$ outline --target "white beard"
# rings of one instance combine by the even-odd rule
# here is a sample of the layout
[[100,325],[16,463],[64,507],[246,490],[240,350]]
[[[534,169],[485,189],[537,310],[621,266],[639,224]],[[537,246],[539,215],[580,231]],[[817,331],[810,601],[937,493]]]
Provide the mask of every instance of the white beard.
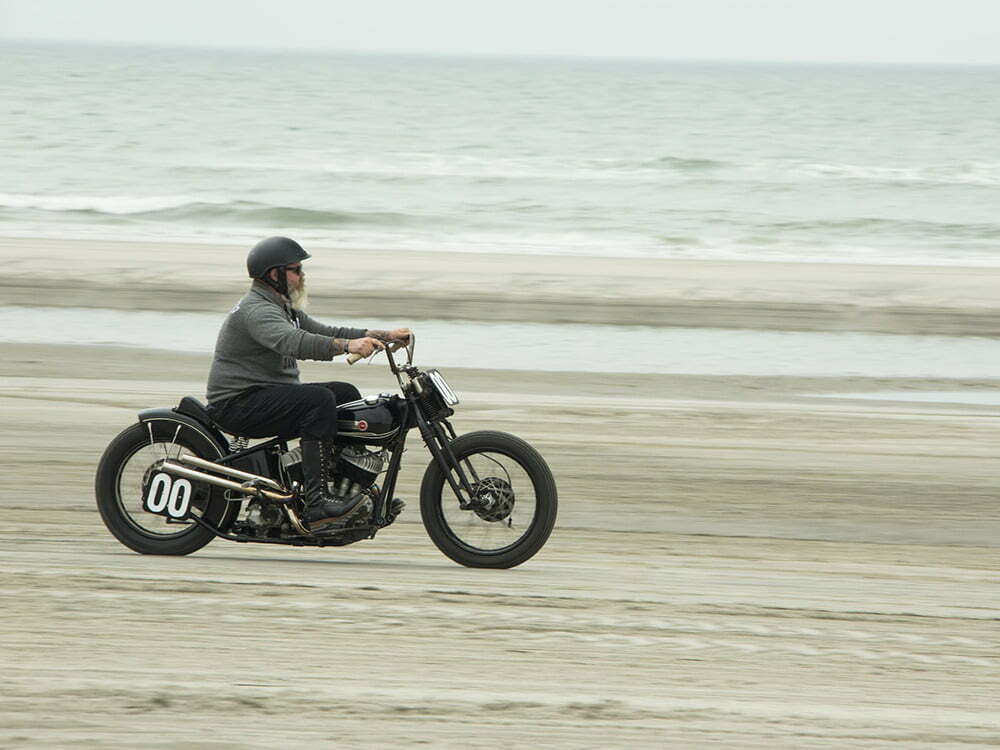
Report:
[[293,309],[299,311],[305,311],[308,305],[308,293],[306,287],[305,280],[301,279],[298,289],[289,288],[288,295]]

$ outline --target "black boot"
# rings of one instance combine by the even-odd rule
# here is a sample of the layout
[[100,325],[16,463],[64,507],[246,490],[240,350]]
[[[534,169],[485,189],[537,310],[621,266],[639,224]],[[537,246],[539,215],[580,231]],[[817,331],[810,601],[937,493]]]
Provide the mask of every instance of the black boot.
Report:
[[330,485],[332,478],[332,445],[325,441],[301,439],[300,444],[302,451],[302,467],[306,508],[304,518],[313,531],[348,514],[358,506],[365,497],[361,492],[350,498],[337,497],[331,492]]

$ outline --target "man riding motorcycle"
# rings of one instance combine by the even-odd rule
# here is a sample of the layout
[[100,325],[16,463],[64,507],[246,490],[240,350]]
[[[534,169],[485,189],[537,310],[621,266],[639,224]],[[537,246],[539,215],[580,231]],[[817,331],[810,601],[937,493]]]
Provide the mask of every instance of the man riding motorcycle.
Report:
[[208,409],[214,421],[230,433],[252,438],[279,436],[286,439],[300,437],[306,510],[305,519],[314,531],[347,515],[363,500],[363,496],[339,497],[330,486],[332,450],[337,428],[337,405],[361,398],[356,386],[341,382],[302,384],[299,379],[298,359],[327,360],[344,353],[368,356],[391,340],[408,341],[411,331],[406,327],[390,331],[328,326],[305,314],[306,292],[302,261],[312,257],[297,242],[286,237],[271,237],[257,243],[248,254],[246,264],[252,282],[249,290],[230,312],[219,333],[207,385]]

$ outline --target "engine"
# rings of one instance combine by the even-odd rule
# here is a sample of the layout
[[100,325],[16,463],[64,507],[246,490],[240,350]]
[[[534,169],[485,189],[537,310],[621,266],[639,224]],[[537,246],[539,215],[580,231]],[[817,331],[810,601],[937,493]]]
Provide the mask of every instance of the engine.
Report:
[[[386,451],[373,451],[353,445],[336,446],[333,453],[334,468],[331,489],[341,496],[350,497],[371,487],[384,468]],[[277,504],[271,500],[255,498],[249,503],[244,517],[234,525],[235,532],[260,537],[272,537],[293,536],[297,533],[288,523],[283,512]],[[289,483],[303,484],[301,447],[297,447],[279,457]],[[372,502],[370,498],[360,504],[357,509],[335,527],[340,531],[348,530],[353,526],[366,524],[368,515],[372,509]],[[356,541],[353,537],[344,540],[344,544]]]
[[384,450],[376,452],[359,447],[349,445],[342,448],[339,454],[335,453],[336,462],[334,466],[334,476],[348,479],[362,488],[367,488],[373,484],[384,465]]
[[[372,451],[359,446],[346,445],[336,447],[333,452],[333,478],[331,484],[333,491],[342,496],[348,496],[373,486],[385,463],[385,450]],[[291,482],[303,483],[301,447],[297,447],[282,455],[281,463]]]

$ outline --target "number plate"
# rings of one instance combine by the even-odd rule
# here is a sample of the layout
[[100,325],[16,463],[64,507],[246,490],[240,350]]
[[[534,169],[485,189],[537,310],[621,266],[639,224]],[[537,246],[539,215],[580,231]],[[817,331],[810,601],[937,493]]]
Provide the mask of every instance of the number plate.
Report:
[[143,509],[147,512],[178,520],[190,517],[191,502],[193,489],[190,481],[184,478],[176,478],[164,472],[159,472],[152,477],[145,492],[143,499]]

